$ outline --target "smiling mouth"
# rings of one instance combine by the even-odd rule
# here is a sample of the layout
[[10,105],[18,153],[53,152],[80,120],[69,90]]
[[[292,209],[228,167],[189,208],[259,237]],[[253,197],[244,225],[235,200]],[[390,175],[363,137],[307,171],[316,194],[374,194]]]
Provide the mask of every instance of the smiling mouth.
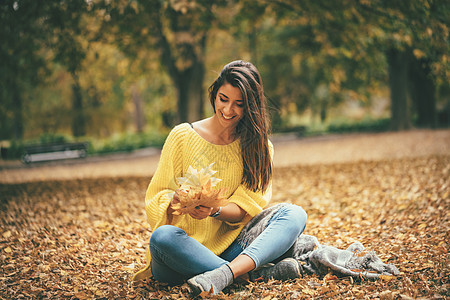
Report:
[[227,120],[230,120],[234,118],[236,116],[227,117],[222,113],[223,118]]

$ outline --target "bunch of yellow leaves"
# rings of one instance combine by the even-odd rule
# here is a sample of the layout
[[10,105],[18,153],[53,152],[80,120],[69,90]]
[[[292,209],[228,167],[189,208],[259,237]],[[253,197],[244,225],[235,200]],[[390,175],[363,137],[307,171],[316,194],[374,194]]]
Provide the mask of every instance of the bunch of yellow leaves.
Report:
[[182,215],[190,212],[199,206],[214,207],[224,206],[228,203],[228,199],[223,198],[224,189],[212,189],[222,180],[213,176],[217,171],[212,170],[213,162],[211,165],[198,171],[191,166],[190,165],[184,177],[177,178],[177,181],[180,186],[178,193],[180,202],[172,205],[173,213],[175,215]]

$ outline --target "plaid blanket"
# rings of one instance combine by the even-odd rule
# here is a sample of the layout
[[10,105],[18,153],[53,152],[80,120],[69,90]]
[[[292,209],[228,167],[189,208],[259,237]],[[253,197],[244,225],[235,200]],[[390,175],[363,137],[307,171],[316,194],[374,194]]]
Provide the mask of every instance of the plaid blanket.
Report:
[[[399,275],[399,270],[392,264],[387,264],[383,263],[373,250],[367,251],[363,245],[359,242],[352,243],[347,249],[340,249],[330,246],[320,244],[316,237],[302,234],[297,239],[293,245],[283,257],[292,257],[300,261],[304,273],[312,273],[323,276],[331,272],[337,275],[344,276],[351,276],[357,278],[364,277],[370,279],[375,279],[382,275]],[[247,245],[253,241],[267,226],[274,213],[281,207],[288,204],[281,203],[266,209],[252,219],[243,229],[238,238],[238,242],[242,245]]]

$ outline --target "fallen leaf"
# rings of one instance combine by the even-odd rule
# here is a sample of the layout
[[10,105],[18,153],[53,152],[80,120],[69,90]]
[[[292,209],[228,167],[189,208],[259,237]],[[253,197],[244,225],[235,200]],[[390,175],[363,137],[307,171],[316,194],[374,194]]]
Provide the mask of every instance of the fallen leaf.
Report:
[[123,267],[123,268],[127,270],[134,271],[135,267],[135,263],[134,262],[128,265]]
[[[304,165],[274,168],[272,205],[281,202],[290,202],[304,207],[308,214],[308,223],[304,233],[318,237],[319,243],[344,249],[357,240],[369,251],[375,250],[384,263],[391,263],[401,269],[400,274],[393,279],[367,280],[361,281],[354,277],[334,278],[332,274],[325,276],[306,274],[295,280],[244,283],[235,283],[223,290],[226,295],[206,296],[215,299],[310,299],[353,299],[391,297],[395,299],[444,299],[448,293],[448,236],[450,203],[448,198],[450,155],[442,155],[377,161],[361,161],[353,163]],[[135,270],[123,268],[134,262],[136,271],[146,265],[145,257],[151,232],[146,220],[143,201],[149,181],[148,176],[93,178],[30,182],[15,184],[0,184],[0,197],[7,195],[0,212],[0,239],[0,285],[5,286],[0,291],[0,299],[28,298],[33,299],[77,299],[76,294],[87,299],[175,299],[191,299],[187,284],[172,286],[159,283],[152,277],[137,283],[129,281]],[[11,231],[11,237],[6,238],[2,235]],[[92,173],[98,167],[93,164]],[[428,224],[420,230],[420,224]],[[9,246],[11,253],[4,252]],[[388,289],[391,293],[381,294]],[[418,147],[424,141],[417,141]],[[52,171],[58,174],[59,168]]]
[[213,294],[214,290],[213,286],[211,284],[211,287],[209,291],[204,291],[199,294],[199,295],[202,299],[209,298],[211,298],[209,297]]
[[212,167],[215,163],[214,162],[208,166],[204,168],[199,170],[199,171],[191,166],[189,166],[187,171],[184,177],[178,177],[177,180],[178,184],[180,185],[182,189],[189,187],[201,187],[205,185],[209,182],[212,187],[217,186],[215,185],[222,180],[213,176],[217,171],[213,170]]
[[207,167],[198,171],[190,166],[184,177],[179,177],[178,181],[181,186],[178,191],[179,199],[179,203],[174,204],[170,207],[174,210],[173,215],[180,215],[189,213],[199,206],[214,207],[224,206],[228,204],[228,199],[223,198],[224,189],[213,189],[213,187],[221,180],[211,176],[217,172],[211,169],[211,168],[214,163]]
[[426,223],[421,223],[418,227],[418,229],[422,229],[428,226],[427,225]]
[[317,293],[315,291],[310,289],[311,288],[304,288],[303,290],[302,288],[302,293],[309,294],[307,295],[313,296]]
[[331,281],[339,279],[337,277],[337,276],[331,273],[328,273],[328,274],[324,276],[323,280],[324,284],[328,281]]
[[392,280],[396,278],[395,276],[385,275],[380,275],[378,278],[384,281],[388,281]]

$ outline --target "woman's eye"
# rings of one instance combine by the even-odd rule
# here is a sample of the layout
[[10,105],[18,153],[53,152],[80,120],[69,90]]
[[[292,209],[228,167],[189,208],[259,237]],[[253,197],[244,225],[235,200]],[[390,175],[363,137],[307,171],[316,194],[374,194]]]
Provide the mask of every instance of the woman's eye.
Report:
[[228,100],[221,98],[223,97],[219,97],[220,101],[222,102],[226,102]]

